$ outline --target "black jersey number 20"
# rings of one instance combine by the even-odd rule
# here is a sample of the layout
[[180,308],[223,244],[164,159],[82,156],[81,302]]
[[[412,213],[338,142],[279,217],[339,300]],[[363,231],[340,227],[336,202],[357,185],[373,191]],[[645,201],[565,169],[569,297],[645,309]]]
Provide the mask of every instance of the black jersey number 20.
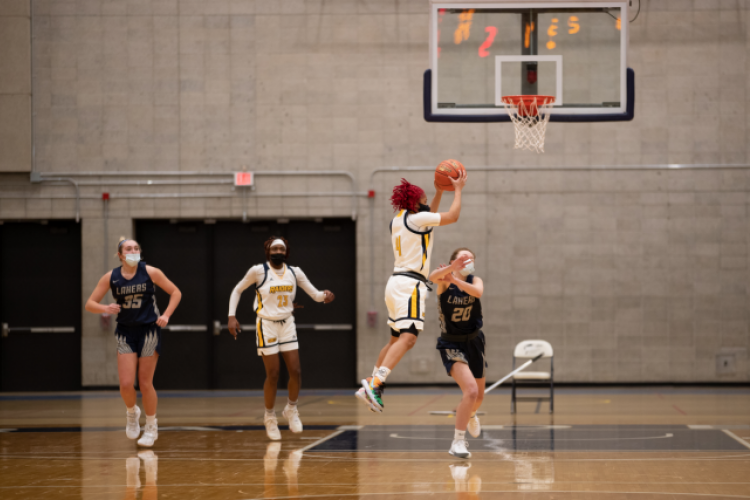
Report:
[[451,320],[453,322],[467,321],[470,319],[473,306],[470,306],[466,308],[455,308]]
[[125,309],[136,308],[141,308],[142,296],[144,294],[138,294],[134,295],[129,295],[125,297],[125,303],[121,306]]

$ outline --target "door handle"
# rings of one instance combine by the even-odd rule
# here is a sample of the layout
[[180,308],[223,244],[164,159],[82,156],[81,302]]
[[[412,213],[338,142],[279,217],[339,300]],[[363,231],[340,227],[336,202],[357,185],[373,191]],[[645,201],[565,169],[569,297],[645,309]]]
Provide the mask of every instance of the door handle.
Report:
[[14,332],[17,333],[75,333],[76,329],[72,326],[58,327],[10,327],[8,323],[2,323],[1,328],[2,334],[1,332],[2,337],[8,337],[10,333]]
[[169,324],[162,328],[162,330],[166,330],[174,332],[204,332],[208,331],[208,327],[205,325],[169,325]]
[[[319,331],[326,330],[349,331],[353,330],[353,324],[296,324],[296,330],[310,330]],[[224,330],[228,330],[228,324],[223,324],[216,319],[213,324],[213,335],[218,336]],[[256,331],[257,327],[254,325],[241,327],[243,330],[252,331]]]

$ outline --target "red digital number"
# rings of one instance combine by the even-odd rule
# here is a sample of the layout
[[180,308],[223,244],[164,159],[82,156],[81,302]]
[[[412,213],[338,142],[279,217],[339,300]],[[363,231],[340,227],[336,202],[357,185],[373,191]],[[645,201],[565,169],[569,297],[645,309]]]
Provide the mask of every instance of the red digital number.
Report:
[[489,34],[483,44],[479,47],[478,51],[479,57],[485,57],[489,56],[488,50],[491,46],[497,33],[497,28],[495,27],[489,26],[484,29]]

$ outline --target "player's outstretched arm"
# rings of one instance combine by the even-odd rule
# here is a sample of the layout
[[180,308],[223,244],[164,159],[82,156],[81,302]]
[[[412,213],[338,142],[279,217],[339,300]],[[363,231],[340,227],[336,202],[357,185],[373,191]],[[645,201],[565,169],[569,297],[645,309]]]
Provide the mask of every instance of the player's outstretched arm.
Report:
[[116,303],[114,303],[107,305],[100,304],[110,287],[111,271],[109,271],[101,278],[85,305],[85,310],[92,313],[99,314],[105,313],[116,314],[120,312],[120,306]]
[[453,278],[451,282],[457,286],[461,290],[468,294],[477,298],[481,298],[483,294],[483,281],[479,278],[475,276],[472,284]]
[[450,268],[442,263],[438,268],[432,271],[429,276],[428,280],[438,284],[437,294],[440,295],[449,287],[450,283],[444,278],[446,273],[448,273],[447,269]]
[[335,298],[334,294],[328,290],[319,291],[310,281],[305,274],[300,268],[295,267],[298,286],[306,292],[311,298],[317,302],[329,303],[333,301]]
[[437,183],[434,184],[436,191],[435,195],[430,205],[430,212],[437,213],[440,205],[441,200],[444,190],[439,187]]
[[158,326],[163,327],[167,325],[171,316],[181,300],[182,295],[180,290],[166,276],[160,269],[150,266],[146,266],[147,271],[152,281],[165,292],[170,295],[169,305],[162,315],[158,318],[156,322]]
[[453,261],[449,266],[441,265],[430,273],[428,279],[433,282],[439,282],[455,271],[459,271],[466,267],[467,263],[471,258],[467,255],[462,255]]
[[452,224],[458,221],[461,209],[461,196],[463,187],[465,186],[468,174],[467,174],[466,170],[462,170],[458,178],[456,179],[450,178],[451,183],[454,185],[455,190],[454,199],[448,212],[439,214],[441,215],[440,227],[441,226]]

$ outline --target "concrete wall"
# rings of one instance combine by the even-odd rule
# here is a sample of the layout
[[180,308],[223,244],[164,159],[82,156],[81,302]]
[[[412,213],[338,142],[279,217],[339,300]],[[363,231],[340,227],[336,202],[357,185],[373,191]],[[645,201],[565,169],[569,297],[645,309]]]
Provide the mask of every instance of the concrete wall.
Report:
[[0,3],[0,172],[31,172],[31,95],[30,0],[7,0]]
[[[371,170],[385,166],[435,165],[445,158],[458,158],[468,166],[506,167],[515,170],[472,174],[460,223],[436,231],[434,260],[443,263],[457,245],[476,248],[478,273],[486,280],[485,318],[491,379],[509,370],[511,348],[523,338],[546,338],[557,351],[556,376],[559,381],[750,381],[748,297],[750,169],[673,170],[617,171],[607,165],[746,164],[748,157],[747,124],[747,3],[739,1],[643,1],[640,16],[632,25],[629,64],[636,72],[636,119],[630,123],[550,125],[544,155],[513,151],[509,124],[428,124],[422,120],[422,74],[428,64],[427,1],[200,1],[196,0],[86,1],[33,0],[36,169],[42,173],[193,171],[294,171],[339,170],[353,173],[358,191],[368,190]],[[219,178],[201,178],[202,185],[116,186],[112,178],[90,177],[82,188],[84,300],[105,268],[104,251],[102,191],[111,193],[108,241],[112,251],[119,235],[128,232],[134,218],[301,217],[350,216],[349,197],[259,198],[279,190],[319,192],[351,190],[346,178],[307,176],[289,179],[260,177],[257,190],[246,198],[228,185],[209,185]],[[369,243],[370,203],[362,196],[358,202],[358,362],[361,376],[369,374],[378,351],[388,339],[382,294],[392,263],[386,228],[391,215],[386,195],[403,173],[383,173],[374,177],[374,249]],[[74,217],[75,205],[70,185],[29,184],[26,176],[4,175],[0,181],[0,218]],[[115,385],[114,343],[95,318],[84,315],[84,385]],[[434,300],[431,296],[426,334],[391,377],[394,382],[448,382],[433,346],[437,330]],[[733,354],[738,367],[734,375],[716,374],[716,354]],[[375,329],[365,325],[372,284],[379,323]],[[408,174],[408,178],[429,188],[429,174]],[[370,250],[374,252],[374,283],[370,282]],[[561,166],[594,167],[590,170],[560,170]]]

